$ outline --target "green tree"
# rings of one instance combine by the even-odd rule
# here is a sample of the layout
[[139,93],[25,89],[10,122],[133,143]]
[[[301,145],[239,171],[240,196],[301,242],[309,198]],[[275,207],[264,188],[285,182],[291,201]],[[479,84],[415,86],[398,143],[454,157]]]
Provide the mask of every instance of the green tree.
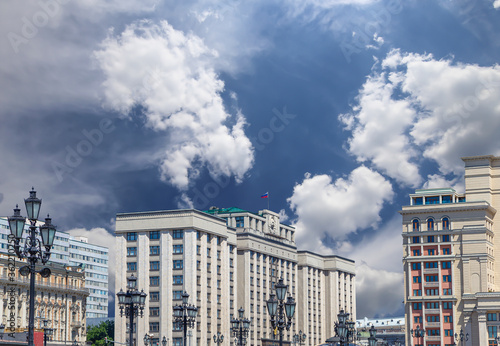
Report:
[[114,340],[114,321],[108,320],[100,323],[100,324],[89,327],[87,331],[87,341],[91,342],[93,346],[106,346],[105,338],[107,337],[108,342]]

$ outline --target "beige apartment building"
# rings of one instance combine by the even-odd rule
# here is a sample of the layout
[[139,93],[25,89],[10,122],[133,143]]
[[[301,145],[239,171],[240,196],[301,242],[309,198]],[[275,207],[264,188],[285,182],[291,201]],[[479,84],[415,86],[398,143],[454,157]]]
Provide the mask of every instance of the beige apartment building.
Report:
[[[225,337],[225,343],[235,345],[230,330],[230,320],[238,315],[237,310],[242,306],[245,310],[244,316],[252,321],[246,345],[261,345],[263,340],[273,338],[266,302],[276,282],[282,277],[297,303],[296,313],[290,331],[286,332],[284,339],[289,340],[300,330],[307,334],[306,345],[315,345],[323,342],[334,334],[333,325],[341,308],[355,315],[355,280],[354,261],[336,256],[323,256],[305,251],[298,251],[295,242],[295,228],[280,222],[278,214],[266,209],[255,213],[236,208],[212,208],[207,211],[189,210],[155,211],[151,212],[117,214],[116,226],[117,263],[116,272],[116,291],[126,287],[126,277],[132,274],[138,277],[138,289],[144,289],[148,295],[143,318],[136,319],[135,340],[140,342],[146,333],[151,334],[154,341],[160,341],[165,335],[171,345],[182,345],[182,330],[174,330],[172,318],[173,306],[181,302],[181,295],[184,290],[190,295],[190,302],[199,307],[197,321],[187,345],[210,345],[214,334],[221,332]],[[118,342],[126,342],[126,318],[120,318],[118,305],[116,309],[115,337]]]
[[[500,222],[496,214],[500,204],[500,157],[489,156],[463,157],[465,165],[465,193],[461,194],[450,188],[418,190],[410,196],[410,205],[404,206],[400,212],[403,217],[403,254],[405,295],[406,345],[444,346],[457,344],[464,345],[496,345],[495,339],[500,331],[500,260],[500,242],[496,238],[500,237]],[[417,328],[425,331],[423,336],[411,335]],[[464,338],[460,340],[461,330]]]

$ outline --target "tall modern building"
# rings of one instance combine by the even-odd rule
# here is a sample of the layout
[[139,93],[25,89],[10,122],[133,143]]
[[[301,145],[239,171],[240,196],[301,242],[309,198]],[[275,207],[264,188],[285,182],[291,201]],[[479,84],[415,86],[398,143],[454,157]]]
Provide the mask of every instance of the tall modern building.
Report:
[[[227,339],[229,344],[234,345],[230,330],[230,320],[238,315],[238,309],[242,306],[245,310],[244,316],[252,321],[247,345],[261,345],[262,340],[274,338],[266,305],[266,301],[281,277],[289,287],[289,292],[297,302],[296,314],[290,331],[285,331],[285,339],[289,340],[300,330],[307,334],[306,346],[318,344],[334,334],[333,324],[340,309],[348,310],[355,317],[355,282],[354,261],[336,256],[323,256],[306,251],[298,251],[295,242],[295,229],[280,222],[278,214],[266,209],[255,213],[236,208],[212,208],[204,212],[196,210],[176,210],[118,214],[116,222],[117,250],[116,291],[126,288],[126,277],[132,274],[138,278],[138,287],[148,294],[144,317],[135,320],[135,343],[140,342],[146,333],[153,335],[153,341],[161,340],[165,336],[176,346],[182,344],[182,331],[174,327],[172,317],[174,305],[181,303],[181,295],[184,290],[190,295],[190,302],[199,307],[191,345],[210,345],[214,334],[221,332]],[[120,312],[116,306],[115,339],[120,342],[126,342],[127,319],[118,317]]]
[[[89,294],[86,300],[86,317],[91,318],[108,317],[108,265],[109,253],[108,248],[89,243],[87,238],[83,237],[74,237],[64,232],[57,231],[55,237],[54,244],[51,250],[51,255],[49,263],[53,263],[63,266],[81,267],[85,276],[84,282]],[[10,233],[7,218],[0,216],[0,254],[8,255],[8,237]],[[29,229],[26,224],[25,235]]]
[[[411,345],[451,345],[468,340],[468,345],[497,345],[494,340],[500,330],[500,260],[500,242],[494,239],[500,237],[500,222],[495,214],[500,206],[500,157],[489,156],[463,157],[465,165],[465,193],[461,194],[450,188],[417,190],[410,197],[410,205],[402,207],[403,225],[403,254],[405,296],[406,344]],[[416,328],[425,330],[424,336],[416,336]],[[464,341],[456,340],[455,335],[459,336],[462,331],[464,336]]]

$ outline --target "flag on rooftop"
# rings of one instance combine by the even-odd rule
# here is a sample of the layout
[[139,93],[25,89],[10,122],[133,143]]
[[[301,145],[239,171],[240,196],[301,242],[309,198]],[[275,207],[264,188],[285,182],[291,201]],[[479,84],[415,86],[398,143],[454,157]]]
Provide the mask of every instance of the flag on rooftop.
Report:
[[267,191],[265,194],[261,195],[261,198],[268,198],[269,197],[269,193]]

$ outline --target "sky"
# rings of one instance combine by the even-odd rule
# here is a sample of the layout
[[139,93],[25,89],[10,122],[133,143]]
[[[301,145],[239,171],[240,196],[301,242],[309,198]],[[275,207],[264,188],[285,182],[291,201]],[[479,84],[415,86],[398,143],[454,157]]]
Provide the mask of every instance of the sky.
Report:
[[[254,212],[267,208],[280,213],[281,221],[296,227],[297,248],[356,260],[357,318],[403,316],[402,229],[399,209],[410,202],[408,195],[418,188],[451,187],[463,192],[463,156],[500,155],[500,34],[500,0],[321,0],[188,1],[150,0],[7,0],[0,2],[0,215],[10,216],[15,205],[27,197],[33,185],[42,201],[42,213],[49,213],[59,230],[89,237],[91,242],[107,246],[113,241],[115,213],[184,208],[237,207]],[[269,200],[259,198],[268,191]]]

